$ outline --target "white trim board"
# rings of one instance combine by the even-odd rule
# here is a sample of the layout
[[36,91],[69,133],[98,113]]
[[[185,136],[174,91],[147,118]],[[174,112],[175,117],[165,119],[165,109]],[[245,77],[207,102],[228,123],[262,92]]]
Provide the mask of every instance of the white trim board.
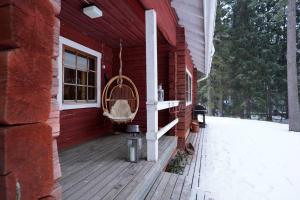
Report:
[[188,75],[189,77],[190,75],[191,81],[191,101],[187,101],[187,98],[186,101],[186,106],[188,106],[192,104],[193,100],[193,78],[192,74],[188,69],[186,66],[186,72]]
[[[59,110],[63,110],[78,109],[85,108],[100,107],[101,105],[101,58],[102,54],[101,53],[82,45],[74,41],[68,39],[64,37],[60,36],[59,39],[59,46],[58,67],[58,72],[59,86],[58,93],[57,97],[59,105]],[[97,58],[97,92],[96,96],[97,102],[95,103],[88,103],[64,104],[62,99],[62,95],[63,79],[62,80],[63,74],[62,57],[63,45],[65,45],[81,51],[94,56]]]

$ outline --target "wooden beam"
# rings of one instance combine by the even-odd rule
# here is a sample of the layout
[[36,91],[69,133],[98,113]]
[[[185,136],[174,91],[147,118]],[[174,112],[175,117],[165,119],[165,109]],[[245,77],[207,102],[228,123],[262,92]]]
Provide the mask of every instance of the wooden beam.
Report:
[[157,32],[156,13],[154,9],[145,11],[146,25],[146,71],[147,93],[147,132],[146,136],[147,140],[147,161],[157,161],[158,157],[158,141],[157,137],[158,125],[158,110],[156,109],[156,105],[158,101],[157,86],[157,82],[158,77],[157,70]]
[[140,1],[146,9],[154,9],[157,13],[157,25],[160,31],[169,44],[175,47],[176,45],[176,35],[177,19],[176,15],[171,6],[171,5],[170,1],[162,1],[144,0],[140,0]]

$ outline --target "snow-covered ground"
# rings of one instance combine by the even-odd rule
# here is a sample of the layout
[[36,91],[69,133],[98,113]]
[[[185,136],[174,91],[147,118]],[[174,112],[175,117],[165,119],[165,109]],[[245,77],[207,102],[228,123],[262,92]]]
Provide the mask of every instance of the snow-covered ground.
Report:
[[228,118],[208,117],[206,133],[204,138],[200,188],[206,195],[206,200],[210,199],[219,200],[300,200],[300,133],[288,132],[288,125],[252,120],[247,120]]

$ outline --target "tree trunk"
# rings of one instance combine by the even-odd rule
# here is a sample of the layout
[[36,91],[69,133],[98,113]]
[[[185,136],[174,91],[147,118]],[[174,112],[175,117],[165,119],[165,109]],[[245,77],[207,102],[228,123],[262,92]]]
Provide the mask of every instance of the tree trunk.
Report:
[[299,101],[297,81],[297,77],[296,56],[296,0],[288,0],[288,13],[287,36],[287,69],[288,91],[288,99],[289,121],[289,130],[291,131],[295,131],[300,132],[300,118]]
[[250,119],[251,119],[251,101],[249,97],[247,97],[246,102],[246,114],[245,118]]
[[266,89],[266,120],[268,121],[272,121],[272,109],[271,92],[269,86],[267,86]]
[[219,97],[219,103],[218,101],[219,107],[218,105],[219,109],[220,113],[219,113],[222,118],[223,116],[223,112],[224,114],[223,107],[223,100],[224,102],[223,95],[223,91],[221,91]]

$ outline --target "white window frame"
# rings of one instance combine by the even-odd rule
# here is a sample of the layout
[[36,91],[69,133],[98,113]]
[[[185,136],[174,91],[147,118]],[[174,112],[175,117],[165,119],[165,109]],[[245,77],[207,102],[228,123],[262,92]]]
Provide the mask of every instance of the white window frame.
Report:
[[[57,98],[58,98],[59,105],[59,109],[62,110],[78,109],[85,108],[97,108],[101,107],[101,66],[101,60],[102,54],[99,52],[82,45],[74,41],[68,39],[64,37],[60,36],[59,39],[59,46],[58,67],[58,72],[59,86]],[[97,79],[96,88],[96,103],[74,103],[70,104],[66,103],[63,103],[63,98],[62,94],[63,86],[63,65],[62,61],[63,55],[63,45],[65,45],[78,50],[86,53],[96,57],[97,59],[97,66],[96,75]]]
[[[193,78],[191,73],[188,69],[187,67],[186,69],[186,73],[191,79],[191,84],[190,88],[191,92],[190,90],[191,94],[191,99],[190,102],[187,98],[186,101],[186,106],[188,106],[192,104],[193,98]],[[188,85],[185,86],[188,87]],[[186,98],[186,93],[185,96]]]

